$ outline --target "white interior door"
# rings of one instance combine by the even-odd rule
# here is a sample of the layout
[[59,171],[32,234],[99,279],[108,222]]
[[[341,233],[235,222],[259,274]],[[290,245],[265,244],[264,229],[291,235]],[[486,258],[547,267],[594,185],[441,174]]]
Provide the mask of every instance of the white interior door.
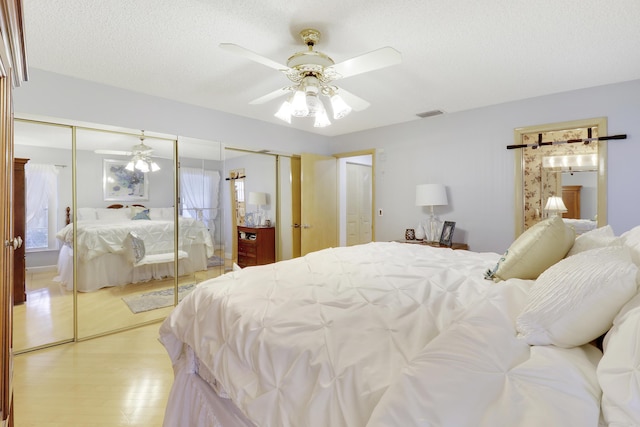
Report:
[[346,183],[347,187],[346,202],[346,224],[347,246],[368,243],[372,240],[372,206],[371,201],[372,185],[371,174],[372,170],[371,166],[352,163],[347,163],[346,168],[347,178]]

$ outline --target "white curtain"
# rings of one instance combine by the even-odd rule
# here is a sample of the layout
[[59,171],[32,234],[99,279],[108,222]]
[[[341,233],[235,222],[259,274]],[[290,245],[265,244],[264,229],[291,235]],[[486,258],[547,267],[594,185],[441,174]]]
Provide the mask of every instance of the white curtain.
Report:
[[209,170],[205,170],[198,168],[180,167],[180,190],[181,206],[183,209],[183,215],[195,218],[204,222],[213,234],[215,228],[214,221],[217,216],[219,201],[219,197],[220,175],[219,171]]
[[[25,165],[26,189],[26,227],[28,235],[30,229],[34,230],[37,228],[47,228],[48,232],[48,246],[53,239],[51,230],[55,228],[57,204],[58,197],[57,192],[57,178],[58,170],[54,165],[33,163],[30,162]],[[29,236],[27,236],[27,241],[30,241]]]

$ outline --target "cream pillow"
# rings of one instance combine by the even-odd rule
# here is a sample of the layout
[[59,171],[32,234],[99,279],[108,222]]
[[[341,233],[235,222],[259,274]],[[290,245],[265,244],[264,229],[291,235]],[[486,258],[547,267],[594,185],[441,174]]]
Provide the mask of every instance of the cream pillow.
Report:
[[117,209],[101,208],[96,209],[97,219],[103,221],[115,221],[130,220],[130,213],[129,209]]
[[603,247],[613,244],[621,244],[621,241],[615,235],[610,225],[606,225],[606,226],[592,230],[586,233],[580,235],[576,238],[574,243],[567,255],[567,257],[592,249]]
[[510,278],[529,279],[536,279],[541,273],[564,257],[572,246],[575,239],[574,229],[566,226],[560,217],[556,216],[542,221],[529,228],[515,240],[494,268],[486,272],[485,277],[495,281],[506,280]]
[[567,348],[583,345],[592,341],[608,330],[611,326],[614,318],[624,304],[637,293],[636,275],[639,269],[632,263],[629,251],[625,246],[610,246],[583,252],[560,261],[540,275],[531,289],[525,307],[516,320],[516,328],[519,334],[529,345],[554,345]]
[[78,208],[77,211],[78,219],[81,220],[96,220],[97,218],[96,209],[94,208]]
[[614,319],[614,325],[607,334],[603,343],[604,354],[597,368],[598,380],[603,392],[601,408],[606,425],[614,426],[623,425],[636,426],[640,425],[640,369],[637,369],[640,365],[640,294],[630,300]]
[[640,265],[640,226],[638,226],[622,234],[620,238],[623,244],[630,248],[633,260],[636,265]]

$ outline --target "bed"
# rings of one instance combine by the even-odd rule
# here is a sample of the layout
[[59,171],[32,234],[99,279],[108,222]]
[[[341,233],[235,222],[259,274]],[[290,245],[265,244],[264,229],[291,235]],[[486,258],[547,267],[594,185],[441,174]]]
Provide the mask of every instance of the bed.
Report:
[[[78,208],[77,234],[78,258],[78,290],[82,292],[91,292],[102,288],[140,282],[174,276],[174,231],[175,225],[173,208],[146,208],[142,206],[125,207],[118,204],[116,208]],[[191,218],[179,217],[178,222],[179,229],[178,276],[207,269],[207,261],[214,253],[212,233],[202,222]],[[57,233],[56,237],[62,242],[57,264],[58,270],[57,279],[69,290],[73,290],[73,224],[69,223]],[[134,238],[138,244],[133,243]]]
[[640,230],[616,238],[609,226],[575,237],[575,231],[556,217],[537,224],[518,238],[505,254],[479,253],[392,242],[380,242],[322,250],[296,259],[234,271],[201,284],[171,312],[160,328],[160,338],[174,366],[175,379],[167,405],[164,426],[420,426],[439,427],[520,426],[640,426],[638,380],[640,305],[636,280],[640,258]]

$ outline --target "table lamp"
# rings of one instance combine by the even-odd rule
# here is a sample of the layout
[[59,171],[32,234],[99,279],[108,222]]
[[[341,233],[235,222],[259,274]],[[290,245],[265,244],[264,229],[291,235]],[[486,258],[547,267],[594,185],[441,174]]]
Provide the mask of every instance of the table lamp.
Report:
[[260,192],[249,192],[248,200],[248,204],[257,206],[257,214],[258,218],[256,220],[256,225],[263,225],[264,223],[263,213],[261,207],[266,204],[266,193]]
[[545,208],[548,217],[557,216],[562,216],[562,214],[568,211],[560,196],[556,196],[552,194],[548,199]]
[[416,186],[416,206],[430,206],[430,216],[425,230],[426,236],[426,240],[429,242],[434,242],[438,240],[438,233],[440,229],[440,222],[435,215],[434,206],[448,205],[448,202],[445,185],[441,184],[421,184]]

